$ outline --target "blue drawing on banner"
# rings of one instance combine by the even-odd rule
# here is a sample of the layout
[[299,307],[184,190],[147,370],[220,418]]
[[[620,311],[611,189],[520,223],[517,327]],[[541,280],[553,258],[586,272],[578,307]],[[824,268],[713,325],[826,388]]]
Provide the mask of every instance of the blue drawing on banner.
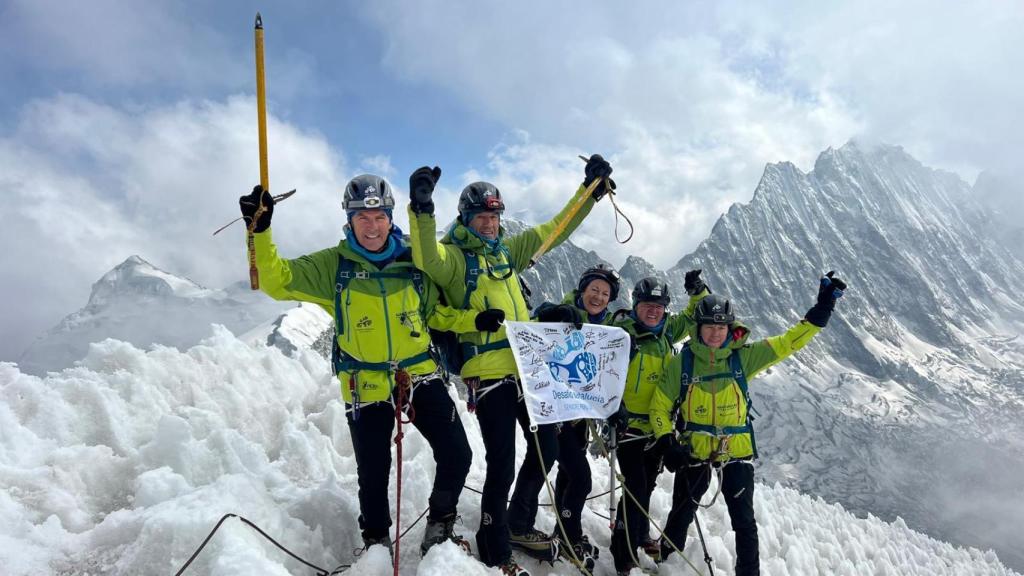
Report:
[[595,354],[588,352],[581,352],[568,362],[564,363],[549,361],[548,366],[554,379],[570,385],[574,384],[579,385],[591,382],[597,375],[597,360]]
[[552,352],[552,357],[554,361],[559,362],[563,360],[573,352],[583,350],[585,342],[583,334],[579,331],[573,331],[562,345],[556,344]]

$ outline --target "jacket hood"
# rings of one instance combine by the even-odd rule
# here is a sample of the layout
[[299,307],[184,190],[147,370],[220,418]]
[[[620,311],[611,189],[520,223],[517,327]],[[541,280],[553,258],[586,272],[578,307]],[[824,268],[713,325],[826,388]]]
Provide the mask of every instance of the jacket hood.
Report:
[[483,239],[465,225],[456,220],[443,237],[441,241],[444,244],[452,244],[461,249],[484,255],[497,254],[504,245],[505,229],[503,226],[499,226],[499,233],[495,243],[495,247],[491,248]]

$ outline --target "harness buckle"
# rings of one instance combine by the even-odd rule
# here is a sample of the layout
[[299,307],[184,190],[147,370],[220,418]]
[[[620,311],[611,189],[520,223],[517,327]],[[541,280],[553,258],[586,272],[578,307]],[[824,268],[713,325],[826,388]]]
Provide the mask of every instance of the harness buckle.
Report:
[[354,274],[354,278],[361,279],[368,279],[370,276],[369,272],[364,270],[360,270],[362,271],[355,271]]

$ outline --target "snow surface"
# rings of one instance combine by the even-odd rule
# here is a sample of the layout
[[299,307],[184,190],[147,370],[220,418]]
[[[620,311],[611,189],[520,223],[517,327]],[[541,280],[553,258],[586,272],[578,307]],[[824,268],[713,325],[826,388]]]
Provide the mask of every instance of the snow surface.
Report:
[[[243,515],[305,560],[328,570],[356,559],[353,574],[391,574],[390,558],[379,546],[355,559],[352,551],[362,545],[358,534],[355,461],[337,385],[323,357],[301,346],[288,357],[278,348],[240,339],[218,325],[211,337],[184,352],[160,345],[147,352],[115,339],[93,344],[79,365],[42,378],[21,372],[15,364],[0,363],[0,573],[5,575],[174,574],[226,512]],[[993,553],[956,547],[913,532],[900,519],[889,524],[871,516],[860,520],[838,506],[778,486],[758,485],[754,500],[761,533],[762,574],[928,574],[1012,574]],[[237,519],[228,520],[185,574],[260,575],[315,574],[312,569],[292,559]],[[401,574],[495,574],[448,543],[419,558],[422,522],[402,541]],[[433,467],[431,451],[417,431],[408,430],[405,442],[402,524],[407,528],[426,507]],[[734,546],[722,498],[701,515],[717,574],[732,574]],[[603,550],[596,574],[612,574],[606,519],[607,498],[590,501],[583,527]],[[480,488],[484,476],[483,449],[475,418],[457,401],[475,455],[467,486]],[[460,501],[462,524],[456,530],[471,539],[479,520],[478,495],[467,490]],[[662,522],[670,505],[671,475],[663,474],[653,500],[654,516]],[[549,566],[523,560],[533,574],[576,574],[566,562]],[[603,460],[593,461],[596,494],[607,487],[608,471]],[[676,555],[659,570],[663,575],[694,572]],[[686,552],[695,566],[705,571],[691,532]],[[537,527],[550,530],[555,518],[542,508]],[[526,445],[520,437],[518,451],[522,456]]]

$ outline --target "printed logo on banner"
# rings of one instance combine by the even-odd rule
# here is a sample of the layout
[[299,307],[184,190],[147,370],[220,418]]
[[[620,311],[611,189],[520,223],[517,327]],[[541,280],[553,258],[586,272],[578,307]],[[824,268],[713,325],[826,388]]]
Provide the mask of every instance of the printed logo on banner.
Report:
[[581,390],[587,391],[593,388],[592,381],[598,376],[597,357],[592,353],[584,351],[585,341],[583,334],[578,331],[573,331],[562,344],[556,345],[551,354],[552,360],[546,361],[553,379],[570,386],[574,385],[581,386]]

